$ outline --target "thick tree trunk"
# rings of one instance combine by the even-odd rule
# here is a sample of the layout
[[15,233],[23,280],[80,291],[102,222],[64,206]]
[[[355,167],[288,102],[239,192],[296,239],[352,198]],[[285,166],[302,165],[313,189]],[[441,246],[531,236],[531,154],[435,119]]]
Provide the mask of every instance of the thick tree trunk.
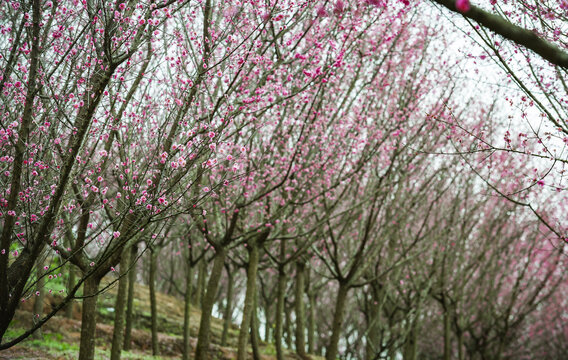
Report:
[[120,263],[120,275],[118,288],[115,305],[113,337],[111,348],[111,360],[119,360],[121,355],[124,338],[124,324],[126,312],[126,304],[129,278],[127,273],[130,263],[130,258],[131,248],[124,248]]
[[279,268],[278,282],[277,287],[277,304],[275,316],[275,332],[274,337],[277,356],[277,360],[284,360],[282,344],[284,323],[285,294],[286,286],[286,275],[284,271],[284,267],[281,265]]
[[96,326],[97,307],[98,295],[98,290],[100,282],[100,278],[92,276],[86,279],[83,285],[83,295],[84,297],[82,307],[82,315],[81,332],[79,356],[79,360],[93,360],[95,352]]
[[130,262],[131,266],[130,271],[128,275],[128,292],[127,303],[126,316],[124,338],[124,350],[128,352],[131,348],[131,334],[133,326],[133,310],[134,290],[134,286],[136,282],[136,270],[137,254],[138,248],[136,244],[131,247]]
[[336,360],[338,352],[338,345],[343,323],[344,317],[345,307],[349,288],[346,284],[340,283],[339,289],[336,300],[333,318],[332,327],[332,335],[329,342],[326,353],[326,360]]
[[315,311],[315,294],[309,291],[308,296],[310,311],[308,317],[308,352],[311,354],[315,354]]
[[221,346],[226,346],[227,343],[228,331],[232,321],[232,308],[233,284],[234,280],[233,275],[229,266],[226,266],[226,268],[228,279],[226,300],[226,304],[224,313],[224,317],[223,330],[221,340]]
[[[42,318],[45,294],[44,293],[44,283],[45,283],[43,275],[44,275],[43,263],[40,261],[36,263],[36,274],[37,278],[36,289],[36,295],[33,308],[34,320]],[[33,337],[36,339],[43,339],[41,327],[34,332]]]
[[305,264],[302,262],[297,262],[296,265],[295,308],[296,316],[296,331],[295,336],[296,352],[299,356],[303,358],[306,354],[305,349],[305,326],[304,309],[303,296],[305,285]]
[[237,359],[240,360],[246,360],[247,355],[247,342],[249,331],[251,324],[252,312],[254,305],[254,300],[256,289],[256,280],[259,257],[259,251],[255,242],[251,242],[248,247],[249,253],[249,260],[247,272],[247,283],[246,290],[242,320],[240,328],[238,340]]
[[151,309],[151,330],[152,352],[154,356],[159,355],[159,350],[158,331],[157,327],[158,321],[157,305],[155,283],[156,279],[158,250],[151,249],[150,261],[149,280],[149,290]]
[[183,347],[182,360],[189,360],[190,356],[191,349],[190,344],[190,324],[191,306],[192,288],[193,268],[189,260],[187,265],[186,282],[186,286],[184,298],[184,317],[183,340]]
[[221,277],[224,263],[226,256],[226,249],[222,247],[218,247],[214,260],[213,268],[207,285],[207,289],[203,303],[200,325],[195,355],[195,360],[209,360],[209,350],[211,326],[211,314],[218,288],[219,281]]

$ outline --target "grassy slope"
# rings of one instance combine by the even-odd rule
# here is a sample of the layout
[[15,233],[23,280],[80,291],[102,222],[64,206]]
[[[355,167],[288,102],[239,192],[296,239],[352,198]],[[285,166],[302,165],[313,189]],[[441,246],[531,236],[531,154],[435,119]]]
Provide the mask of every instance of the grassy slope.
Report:
[[[151,356],[151,336],[149,330],[151,320],[149,294],[148,287],[138,284],[135,288],[134,311],[135,322],[132,337],[133,351],[123,353],[122,359],[176,359],[181,356],[182,344],[183,314],[183,299],[161,293],[157,293],[159,319],[158,324],[160,348],[160,357]],[[54,317],[42,328],[43,334],[43,340],[28,340],[10,349],[0,352],[0,360],[17,359],[37,359],[60,360],[74,359],[78,357],[80,330],[80,302],[75,306],[74,319],[68,319],[61,317]],[[99,297],[99,323],[97,327],[97,344],[96,359],[108,359],[110,355],[110,346],[112,335],[113,308],[116,291],[116,285]],[[221,319],[213,318],[212,325],[212,356],[216,359],[235,359],[238,328],[234,323],[229,332],[228,347],[219,347],[223,324]],[[14,337],[20,334],[33,320],[31,303],[19,310],[6,338]],[[200,317],[200,311],[193,306],[191,316],[191,346],[195,347]],[[268,360],[275,359],[273,344],[263,344],[261,346],[262,358]],[[288,352],[286,357],[290,359],[298,359],[292,352]],[[58,300],[50,297],[46,302],[54,302]],[[46,304],[46,312],[51,304]],[[321,359],[315,356],[311,359]]]

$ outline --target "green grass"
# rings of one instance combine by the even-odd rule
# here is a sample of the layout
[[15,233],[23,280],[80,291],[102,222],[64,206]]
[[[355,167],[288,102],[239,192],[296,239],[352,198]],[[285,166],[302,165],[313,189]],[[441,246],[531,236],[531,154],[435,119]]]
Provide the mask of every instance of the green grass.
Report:
[[136,360],[140,359],[149,360],[162,360],[165,359],[159,356],[143,355],[139,354],[128,351],[123,351],[121,354],[121,359],[125,359]]
[[32,339],[25,342],[28,347],[42,350],[53,355],[62,356],[67,356],[71,358],[77,358],[79,351],[79,346],[75,344],[66,343],[63,339],[63,335],[58,333],[48,333],[43,335],[43,339]]
[[[66,343],[63,339],[63,335],[59,333],[48,333],[43,335],[43,339],[33,339],[25,341],[25,345],[30,348],[33,349],[41,350],[57,357],[64,357],[70,359],[76,359],[79,355],[79,346],[76,344],[72,344]],[[123,351],[121,355],[121,359],[137,360],[141,359],[148,360],[163,360],[164,358],[157,356],[146,355],[129,351]],[[104,350],[96,347],[95,360],[100,360],[107,359],[110,355],[110,349]],[[13,338],[20,335],[25,330],[22,328],[10,328],[6,334],[7,338]]]

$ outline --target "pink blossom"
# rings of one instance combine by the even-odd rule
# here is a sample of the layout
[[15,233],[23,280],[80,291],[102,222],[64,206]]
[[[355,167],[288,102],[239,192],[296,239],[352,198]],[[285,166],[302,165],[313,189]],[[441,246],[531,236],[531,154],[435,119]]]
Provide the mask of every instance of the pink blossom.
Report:
[[324,6],[320,6],[317,10],[317,16],[320,17],[325,17],[327,16],[327,12]]
[[468,12],[470,9],[470,5],[469,0],[456,0],[456,7],[459,12],[464,13]]
[[336,0],[335,6],[333,11],[335,15],[339,15],[344,12],[345,8],[345,5],[342,0],[338,0],[337,2]]
[[119,231],[115,231],[114,233],[113,231],[113,236],[114,238],[118,238],[120,236],[120,232]]

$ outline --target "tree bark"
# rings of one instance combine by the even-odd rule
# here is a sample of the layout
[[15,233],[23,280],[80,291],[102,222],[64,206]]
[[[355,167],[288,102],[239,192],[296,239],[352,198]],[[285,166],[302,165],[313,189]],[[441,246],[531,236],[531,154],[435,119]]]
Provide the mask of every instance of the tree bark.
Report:
[[133,309],[134,291],[134,287],[136,280],[136,270],[137,254],[138,248],[136,244],[131,247],[130,262],[131,266],[130,271],[128,275],[128,292],[127,303],[126,316],[124,338],[124,350],[128,352],[131,348],[131,334],[133,326]]
[[184,317],[183,340],[183,347],[182,360],[189,360],[191,351],[190,344],[190,324],[191,306],[192,288],[193,268],[189,260],[187,264],[186,283],[186,288],[184,298]]
[[250,326],[251,328],[251,316],[254,305],[254,300],[256,289],[256,280],[259,257],[259,250],[256,241],[252,241],[248,244],[249,256],[249,260],[247,272],[247,281],[246,290],[242,320],[240,328],[238,340],[237,359],[240,360],[246,360],[247,355],[247,342]]
[[83,295],[82,314],[81,333],[79,355],[79,360],[93,360],[95,352],[96,326],[97,307],[98,295],[98,290],[100,282],[100,278],[92,276],[90,276],[85,281],[83,285]]
[[257,313],[258,309],[258,292],[255,292],[252,312],[251,323],[251,344],[253,356],[253,360],[261,360],[261,357],[259,347],[259,338],[260,340],[259,331],[259,326]]
[[272,304],[266,304],[264,308],[265,320],[265,328],[264,341],[268,343],[272,340],[270,338],[271,335],[272,323],[271,319],[272,315],[271,308],[272,310]]
[[204,297],[206,282],[206,278],[207,264],[205,258],[204,258],[199,262],[198,273],[197,286],[195,296],[195,304],[200,308],[202,308],[202,302]]
[[151,330],[152,352],[154,356],[160,355],[159,354],[158,328],[157,330],[158,318],[157,307],[155,283],[156,279],[157,267],[157,261],[158,251],[151,248],[150,260],[149,281],[149,291],[151,307]]
[[290,315],[291,311],[290,309],[286,308],[286,305],[285,307],[284,313],[285,315],[284,320],[285,333],[285,337],[286,345],[288,349],[292,349],[292,343],[293,345],[292,336],[293,335],[292,328],[292,323]]
[[378,300],[377,294],[373,290],[372,292],[371,303],[368,310],[366,343],[365,352],[365,358],[368,360],[373,360],[377,354],[380,348],[380,342],[377,321],[378,323],[379,312],[378,305],[374,305]]
[[218,284],[221,276],[227,251],[224,247],[220,246],[216,250],[216,254],[214,260],[213,268],[207,285],[207,289],[203,303],[200,325],[195,355],[195,360],[209,360],[209,350],[211,326],[211,314],[218,288]]
[[463,349],[464,343],[463,338],[463,334],[460,330],[457,335],[458,345],[458,359],[461,360],[465,360],[463,359],[465,358]]
[[417,325],[416,323],[417,319],[414,319],[412,323],[409,326],[411,327],[408,333],[406,341],[404,346],[403,359],[406,360],[416,360],[417,356]]
[[228,279],[226,300],[226,304],[224,313],[224,317],[223,330],[221,340],[221,346],[226,346],[227,343],[228,331],[232,321],[232,301],[234,280],[233,275],[229,266],[227,264],[226,268]]
[[[543,58],[556,65],[568,70],[568,53],[563,50],[554,44],[541,37],[531,30],[523,28],[498,15],[493,14],[475,6],[471,6],[469,11],[462,13],[462,15],[477,22],[481,25],[502,36],[507,39],[512,41],[535,52]],[[445,7],[454,12],[458,12],[455,0],[431,0]]]
[[449,313],[449,309],[445,306],[443,317],[444,339],[444,352],[443,359],[446,360],[450,360],[451,358],[451,317]]
[[111,360],[120,360],[124,338],[124,324],[126,312],[126,303],[129,284],[128,283],[129,278],[127,273],[130,263],[130,258],[131,248],[124,248],[120,264],[120,275],[118,288],[115,305],[113,337],[111,348]]
[[305,323],[304,310],[303,295],[305,287],[305,263],[298,261],[296,264],[295,305],[296,319],[296,330],[295,337],[296,353],[302,358],[306,356],[305,347]]
[[315,349],[316,351],[315,344],[315,295],[310,291],[308,295],[309,304],[310,310],[308,317],[308,352],[311,354],[315,354]]
[[[32,17],[30,67],[29,77],[25,103],[15,149],[12,174],[10,185],[10,193],[6,207],[3,211],[17,211],[18,195],[22,183],[23,161],[26,150],[26,145],[33,115],[33,105],[36,94],[37,71],[40,57],[40,38],[41,2],[37,0],[32,0]],[[5,253],[0,255],[0,301],[0,342],[13,317],[23,289],[23,283],[20,291],[14,291],[13,286],[9,278],[9,252],[13,237],[13,231],[16,220],[16,216],[8,216],[4,215],[0,243],[0,247]],[[27,281],[29,274],[33,268],[34,257],[30,265],[26,266],[27,274],[22,274],[26,278],[19,281]]]
[[349,288],[345,283],[340,283],[339,289],[336,300],[333,318],[332,327],[332,333],[326,353],[326,360],[336,360],[338,352],[338,345],[343,323],[344,317],[345,307]]
[[279,259],[280,263],[278,267],[277,299],[277,304],[275,312],[275,327],[274,338],[277,360],[284,360],[282,345],[283,333],[283,320],[285,304],[286,277],[285,270],[286,248],[286,243],[284,240],[280,240],[280,250]]
[[284,360],[282,344],[284,323],[284,317],[286,281],[286,276],[282,264],[279,269],[278,281],[277,288],[277,304],[275,318],[275,332],[274,337],[277,356],[277,360]]

